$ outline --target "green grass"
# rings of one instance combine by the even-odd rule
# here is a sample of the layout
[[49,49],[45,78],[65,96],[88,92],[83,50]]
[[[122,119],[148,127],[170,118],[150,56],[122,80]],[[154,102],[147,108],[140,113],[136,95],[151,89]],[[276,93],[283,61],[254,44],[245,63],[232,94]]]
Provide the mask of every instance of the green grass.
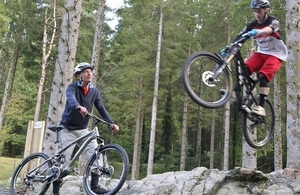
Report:
[[21,159],[14,158],[0,157],[0,168],[1,172],[0,177],[0,184],[1,184],[7,187],[9,186],[9,180],[12,175],[12,174],[14,170],[21,160]]

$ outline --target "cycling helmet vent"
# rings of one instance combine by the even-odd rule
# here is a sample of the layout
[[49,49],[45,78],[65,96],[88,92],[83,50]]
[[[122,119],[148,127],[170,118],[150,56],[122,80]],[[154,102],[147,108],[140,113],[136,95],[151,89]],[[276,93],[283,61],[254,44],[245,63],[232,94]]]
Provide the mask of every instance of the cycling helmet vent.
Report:
[[80,73],[85,69],[90,68],[92,71],[94,68],[94,66],[86,62],[81,62],[83,63],[79,63],[74,69],[74,74],[75,76]]
[[268,0],[252,0],[250,6],[251,9],[255,9],[266,8],[270,8],[270,4]]

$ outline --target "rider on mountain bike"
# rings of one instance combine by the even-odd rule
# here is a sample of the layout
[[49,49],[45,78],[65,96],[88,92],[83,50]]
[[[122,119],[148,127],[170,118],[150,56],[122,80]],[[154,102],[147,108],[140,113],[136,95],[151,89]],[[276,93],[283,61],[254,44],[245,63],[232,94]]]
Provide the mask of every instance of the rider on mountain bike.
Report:
[[250,7],[254,14],[255,18],[252,22],[248,23],[241,32],[240,32],[235,40],[238,40],[243,34],[247,33],[255,38],[258,47],[256,52],[246,60],[247,69],[246,76],[250,76],[254,72],[258,72],[258,79],[260,83],[260,87],[259,91],[260,97],[259,105],[254,107],[251,111],[253,113],[261,116],[265,116],[264,102],[269,93],[270,87],[270,82],[275,75],[279,69],[283,61],[285,61],[287,57],[287,49],[284,43],[280,38],[280,28],[279,21],[274,17],[268,14],[270,8],[270,4],[268,0],[251,0]]

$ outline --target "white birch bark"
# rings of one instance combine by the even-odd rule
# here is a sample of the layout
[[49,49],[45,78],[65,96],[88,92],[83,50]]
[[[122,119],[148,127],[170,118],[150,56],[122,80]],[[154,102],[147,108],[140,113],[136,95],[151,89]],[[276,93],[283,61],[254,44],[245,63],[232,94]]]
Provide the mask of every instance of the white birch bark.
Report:
[[[52,51],[54,40],[56,33],[56,0],[53,0],[53,10],[52,17],[48,17],[48,8],[45,13],[44,28],[43,36],[42,53],[42,58],[41,71],[38,89],[36,104],[35,112],[34,117],[34,121],[38,121],[39,120],[41,104],[42,100],[43,91],[46,75],[46,69],[48,65],[47,61]],[[52,33],[50,40],[48,38],[48,32],[50,25],[52,30],[51,35]]]
[[274,170],[280,170],[283,168],[282,155],[282,145],[281,126],[281,99],[280,80],[280,76],[278,73],[274,79],[274,102],[275,120],[274,139]]
[[13,81],[13,77],[16,67],[16,65],[19,53],[19,47],[17,44],[14,49],[13,53],[9,67],[8,73],[7,75],[7,79],[5,85],[2,101],[0,109],[0,127],[4,126],[3,125],[4,115],[4,113],[8,100],[11,89],[11,86]]
[[153,163],[154,159],[155,141],[156,126],[157,112],[157,101],[158,91],[159,75],[160,63],[161,47],[162,43],[163,17],[162,7],[161,6],[160,13],[159,27],[158,38],[157,52],[156,63],[156,69],[155,73],[154,90],[153,98],[152,111],[151,130],[150,136],[150,140],[149,151],[148,159],[147,172],[147,176],[151,175],[153,172]]
[[197,119],[198,117],[197,126],[197,133],[196,150],[196,158],[198,162],[198,165],[200,168],[201,164],[201,151],[202,147],[201,149],[202,133],[202,120],[203,116],[202,111],[203,113],[203,107],[199,106],[198,116]]
[[286,131],[287,141],[287,160],[286,167],[294,169],[300,169],[300,154],[299,150],[300,140],[300,106],[299,102],[300,96],[300,66],[299,62],[300,56],[300,26],[299,22],[300,14],[300,7],[299,0],[286,0],[286,39],[286,43],[288,50],[288,56],[286,66],[286,90],[287,98],[286,96],[287,106],[287,120],[286,125],[287,133]]
[[[143,108],[143,93],[142,95],[140,91],[139,98],[139,100],[137,105],[136,120],[136,125],[134,141],[134,147],[132,165],[132,169],[131,180],[135,180],[138,179],[139,175],[140,154],[141,148],[141,143],[143,120],[142,110]],[[142,83],[140,80],[140,84],[139,88],[141,92],[143,87],[142,84]]]
[[180,158],[181,156],[180,163],[180,171],[184,171],[185,170],[186,160],[187,138],[187,120],[188,102],[188,97],[187,93],[184,93],[183,110],[182,128],[181,141],[181,153]]
[[102,34],[103,25],[104,21],[105,11],[105,4],[106,0],[99,0],[97,13],[96,18],[96,27],[95,31],[93,47],[92,52],[92,57],[91,64],[95,66],[95,67],[94,73],[97,78],[98,62],[99,64],[101,46]]
[[225,104],[224,123],[225,123],[224,126],[225,135],[224,136],[224,157],[223,166],[223,170],[228,170],[229,168],[229,141],[230,123],[230,101],[229,101]]
[[212,111],[212,117],[211,130],[211,134],[210,149],[210,169],[213,169],[214,167],[214,148],[215,132],[215,123],[216,111],[214,108]]
[[[58,125],[60,121],[64,108],[65,104],[66,96],[65,92],[67,87],[73,80],[73,68],[74,68],[77,45],[79,30],[82,6],[82,0],[66,0],[64,7],[65,11],[62,19],[60,41],[59,41],[57,58],[55,66],[55,71],[52,85],[49,106],[48,111],[48,115],[47,126]],[[46,131],[43,147],[43,152],[49,155],[53,155],[55,151],[55,134],[50,131]]]

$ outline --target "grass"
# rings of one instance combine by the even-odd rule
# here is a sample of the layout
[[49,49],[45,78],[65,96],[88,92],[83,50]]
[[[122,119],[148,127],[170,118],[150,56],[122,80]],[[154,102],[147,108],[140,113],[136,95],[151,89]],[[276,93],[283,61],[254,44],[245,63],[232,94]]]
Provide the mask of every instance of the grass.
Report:
[[0,168],[1,172],[0,177],[0,184],[4,185],[4,186],[8,187],[10,182],[9,183],[10,177],[11,177],[14,170],[21,160],[21,159],[14,158],[0,157]]

